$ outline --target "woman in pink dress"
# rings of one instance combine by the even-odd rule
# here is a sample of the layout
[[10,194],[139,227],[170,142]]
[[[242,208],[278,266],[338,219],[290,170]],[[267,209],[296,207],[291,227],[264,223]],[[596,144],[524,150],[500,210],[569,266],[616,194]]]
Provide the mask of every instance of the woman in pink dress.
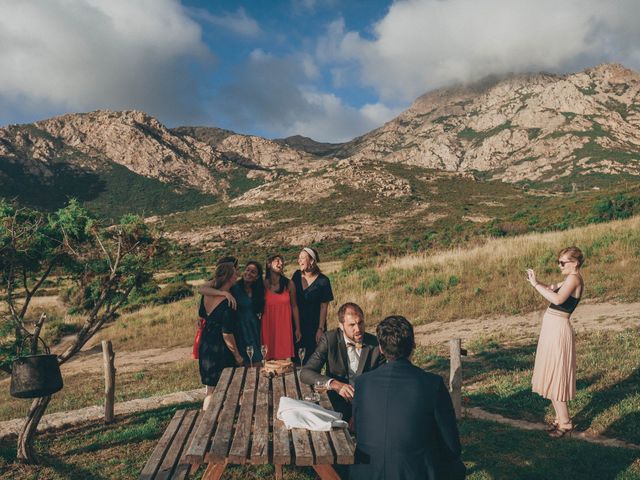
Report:
[[[267,258],[265,285],[265,304],[262,318],[261,341],[267,348],[267,360],[276,359],[289,359],[294,357],[294,335],[295,342],[299,342],[301,338],[299,315],[296,299],[296,292],[294,283],[283,275],[284,261],[280,255],[275,255]],[[295,334],[292,330],[292,320],[295,330]]]
[[552,402],[556,414],[554,422],[548,432],[551,437],[559,438],[572,432],[574,425],[569,415],[567,401],[576,398],[576,367],[575,334],[569,319],[580,301],[584,288],[584,283],[580,270],[584,260],[584,254],[576,247],[569,247],[560,251],[558,258],[558,265],[565,278],[561,283],[546,285],[539,282],[533,269],[528,269],[528,280],[538,293],[550,302],[543,319],[536,354],[532,380],[532,390]]

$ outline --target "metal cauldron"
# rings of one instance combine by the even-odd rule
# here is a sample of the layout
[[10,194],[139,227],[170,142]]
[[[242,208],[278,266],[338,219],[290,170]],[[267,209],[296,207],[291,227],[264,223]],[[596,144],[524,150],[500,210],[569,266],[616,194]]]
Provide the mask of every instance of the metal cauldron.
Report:
[[59,391],[63,388],[63,382],[57,356],[50,353],[49,348],[43,340],[39,339],[44,346],[44,354],[21,356],[21,352],[24,345],[24,340],[18,352],[18,357],[13,361],[12,368],[10,390],[11,395],[18,398],[34,398],[47,396]]

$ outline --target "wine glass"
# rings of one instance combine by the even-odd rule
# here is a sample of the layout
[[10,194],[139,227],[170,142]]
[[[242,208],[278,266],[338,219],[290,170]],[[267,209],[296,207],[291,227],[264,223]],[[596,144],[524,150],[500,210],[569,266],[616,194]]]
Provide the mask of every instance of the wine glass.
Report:
[[246,347],[246,352],[250,359],[250,365],[252,369],[253,367],[253,362],[252,364],[254,352],[254,347],[251,345],[250,345]]
[[316,380],[314,384],[314,389],[318,394],[323,393],[327,391],[327,385],[325,381],[321,380]]
[[307,350],[303,347],[300,347],[298,350],[298,356],[300,359],[300,365],[302,366],[303,364],[306,351]]
[[261,345],[260,350],[262,357],[262,366],[264,367],[266,363],[266,358],[268,351],[268,346],[266,345]]

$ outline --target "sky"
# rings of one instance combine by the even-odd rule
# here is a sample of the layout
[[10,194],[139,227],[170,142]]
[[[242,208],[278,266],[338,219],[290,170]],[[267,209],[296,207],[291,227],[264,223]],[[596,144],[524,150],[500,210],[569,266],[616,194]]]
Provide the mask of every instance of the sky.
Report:
[[31,122],[61,114],[101,109],[145,111],[169,127],[202,124],[275,139],[297,134],[328,142],[344,142],[382,125],[408,107],[418,96],[437,88],[480,80],[488,75],[543,71],[559,73],[574,72],[605,62],[616,62],[640,71],[640,0],[227,0],[0,0],[0,125]]

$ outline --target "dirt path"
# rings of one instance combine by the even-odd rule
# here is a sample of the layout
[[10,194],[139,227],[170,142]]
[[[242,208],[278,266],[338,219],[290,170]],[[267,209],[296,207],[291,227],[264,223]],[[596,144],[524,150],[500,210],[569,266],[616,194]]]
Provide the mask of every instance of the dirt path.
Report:
[[[416,327],[416,341],[422,345],[442,344],[452,338],[472,339],[483,335],[508,333],[510,340],[529,340],[538,336],[543,311],[528,313],[530,314],[478,319],[464,319],[447,322],[436,322]],[[580,305],[574,314],[572,322],[577,332],[608,329],[617,330],[640,326],[640,302],[615,304],[609,303]],[[128,372],[141,370],[153,365],[168,364],[190,359],[191,347],[179,347],[167,349],[158,348],[132,352],[116,351],[116,367],[119,372]],[[63,374],[70,375],[81,373],[102,371],[102,355],[100,346],[96,345],[84,351],[78,356],[63,366]]]
[[[151,366],[174,363],[191,359],[191,347],[168,348],[170,349],[158,348],[132,352],[124,351],[116,351],[115,364],[118,373],[122,373],[139,371]],[[102,372],[103,366],[103,358],[100,346],[97,346],[86,352],[81,352],[81,354],[65,364],[61,368],[63,375],[72,375],[80,373],[98,372]]]
[[[466,319],[444,322],[434,322],[416,327],[416,342],[421,345],[427,345],[440,344],[454,338],[460,338],[464,341],[486,335],[499,335],[504,332],[512,341],[527,340],[538,336],[542,317],[545,311],[539,311],[520,315]],[[615,303],[581,304],[573,314],[571,321],[576,332],[599,330],[620,330],[640,326],[640,302],[635,303]]]

